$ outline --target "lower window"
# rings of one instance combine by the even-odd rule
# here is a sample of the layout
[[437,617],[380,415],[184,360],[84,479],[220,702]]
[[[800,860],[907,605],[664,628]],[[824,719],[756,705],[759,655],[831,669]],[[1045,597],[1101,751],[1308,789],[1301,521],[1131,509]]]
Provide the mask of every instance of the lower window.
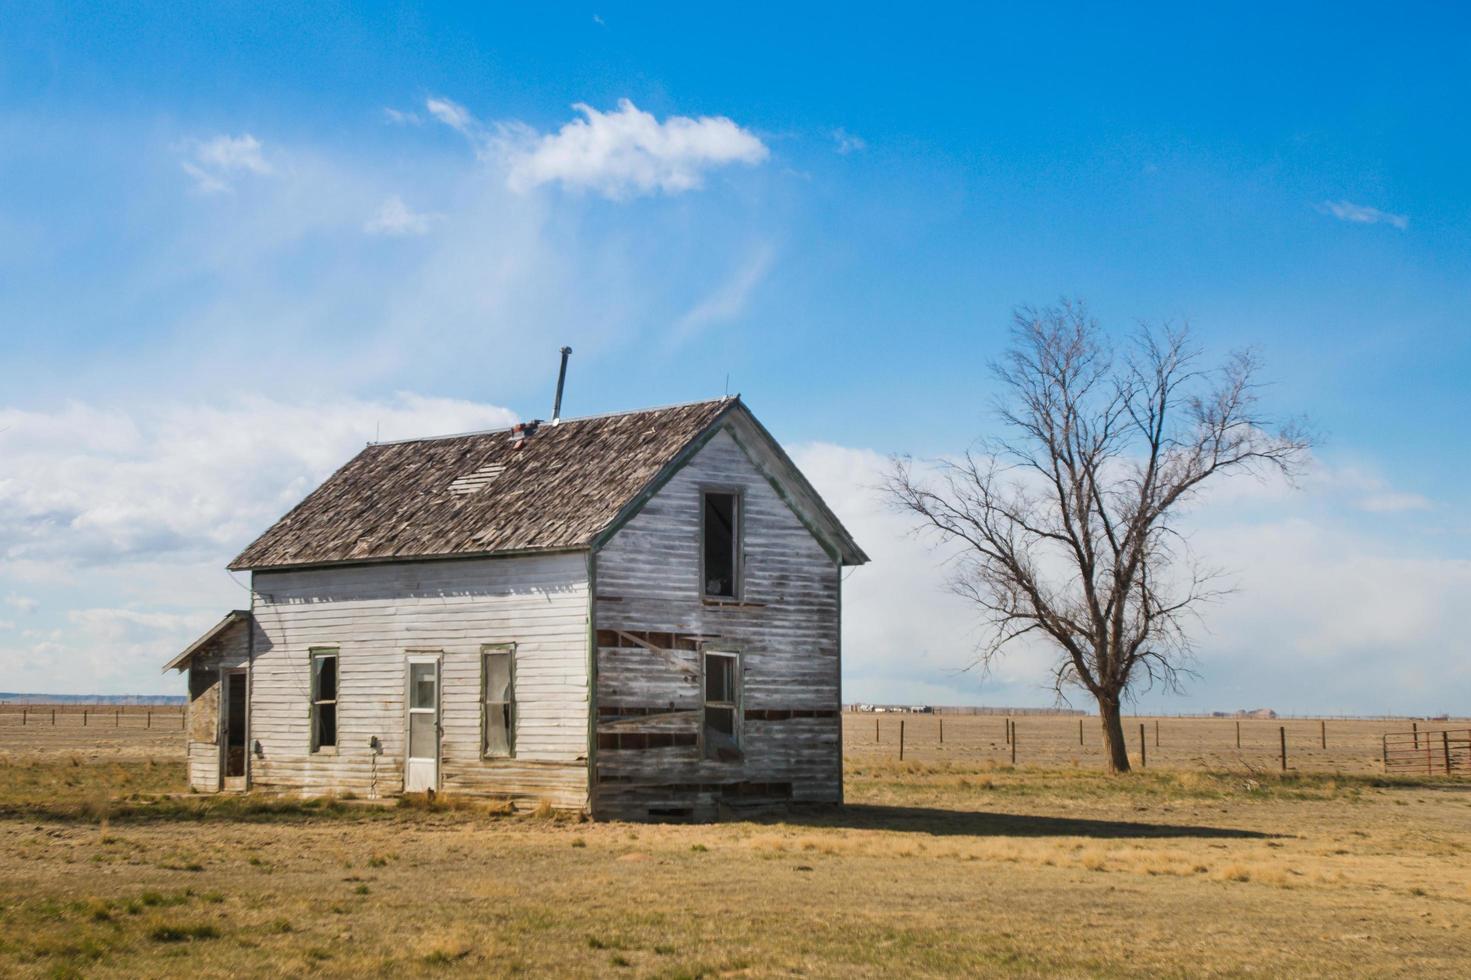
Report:
[[488,758],[514,758],[515,739],[514,645],[488,645],[482,648],[483,706],[483,727],[482,756]]
[[312,751],[337,745],[338,658],[336,650],[312,651]]
[[708,758],[732,761],[740,757],[739,717],[740,683],[739,657],[736,653],[708,651],[703,654],[704,677],[703,730],[704,755]]

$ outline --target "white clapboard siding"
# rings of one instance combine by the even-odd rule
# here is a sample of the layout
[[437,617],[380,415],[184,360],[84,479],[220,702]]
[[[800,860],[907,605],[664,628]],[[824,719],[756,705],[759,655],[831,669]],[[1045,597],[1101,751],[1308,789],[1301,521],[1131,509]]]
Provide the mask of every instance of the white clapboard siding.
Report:
[[[584,808],[587,801],[588,674],[588,595],[585,553],[567,553],[503,558],[389,563],[254,574],[256,639],[251,706],[251,736],[261,744],[261,757],[252,760],[252,783],[259,787],[313,793],[352,791],[370,797],[402,792],[405,743],[406,656],[412,651],[441,654],[441,792],[547,799],[559,807]],[[481,759],[481,646],[493,643],[516,644],[516,759]],[[310,652],[313,647],[336,647],[339,655],[338,740],[337,748],[310,752]]]
[[[793,801],[836,802],[841,800],[839,633],[840,566],[776,490],[731,430],[723,430],[699,450],[596,555],[597,630],[669,632],[719,637],[711,646],[730,645],[742,651],[743,705],[746,711],[825,711],[830,717],[744,721],[742,762],[705,761],[696,746],[596,750],[595,815],[646,818],[651,810],[688,810],[696,817],[711,815],[718,791],[695,788],[723,784],[790,784]],[[598,663],[599,733],[698,731],[701,702],[698,654],[690,649],[668,653],[696,672],[678,670],[667,658],[625,642],[611,647],[601,640]],[[743,495],[743,605],[714,604],[701,600],[700,541],[702,488],[739,488]],[[616,707],[667,710],[646,720],[610,717]]]

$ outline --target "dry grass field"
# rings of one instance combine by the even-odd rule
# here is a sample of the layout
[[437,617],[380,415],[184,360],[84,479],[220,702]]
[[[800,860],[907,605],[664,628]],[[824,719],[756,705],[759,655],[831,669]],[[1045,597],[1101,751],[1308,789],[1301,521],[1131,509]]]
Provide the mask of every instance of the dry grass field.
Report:
[[1147,720],[1149,769],[1121,779],[1103,777],[1092,720],[1079,747],[1076,719],[1019,717],[1015,768],[999,717],[948,717],[941,746],[936,717],[908,716],[904,762],[897,760],[898,717],[855,716],[847,719],[848,807],[831,812],[702,826],[592,824],[545,815],[505,815],[483,805],[385,806],[350,800],[304,801],[192,796],[182,791],[182,736],[161,726],[20,727],[0,717],[0,976],[534,975],[579,976],[840,976],[995,974],[1032,976],[1471,975],[1471,781],[1378,776],[1378,732],[1402,726],[1329,721],[1326,752],[1316,722],[1288,722],[1290,773],[1279,773],[1277,722],[1248,722],[1238,753],[1232,721],[1162,720],[1158,749]]

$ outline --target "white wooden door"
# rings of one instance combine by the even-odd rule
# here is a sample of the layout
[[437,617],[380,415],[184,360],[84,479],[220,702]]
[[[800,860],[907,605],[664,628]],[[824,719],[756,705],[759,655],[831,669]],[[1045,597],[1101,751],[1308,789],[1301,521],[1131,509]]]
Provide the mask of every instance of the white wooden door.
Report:
[[405,792],[419,792],[438,788],[439,732],[439,665],[437,657],[410,657],[407,662],[408,679],[405,784]]

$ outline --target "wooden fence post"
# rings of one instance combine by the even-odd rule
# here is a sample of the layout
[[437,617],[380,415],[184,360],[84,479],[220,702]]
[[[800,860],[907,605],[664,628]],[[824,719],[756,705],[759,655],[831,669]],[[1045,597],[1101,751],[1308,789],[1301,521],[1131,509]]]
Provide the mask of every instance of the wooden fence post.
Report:
[[1321,746],[1325,751],[1327,747],[1326,736],[1326,720],[1320,720],[1320,728]]
[[1236,723],[1236,747],[1239,751],[1241,747],[1241,724],[1239,720]]
[[1147,767],[1147,747],[1144,722],[1139,724],[1140,763],[1141,769]]
[[1442,736],[1445,768],[1447,776],[1452,774],[1452,760],[1449,740],[1448,731],[1442,729]]
[[28,713],[28,708],[23,707],[22,718],[22,723],[24,727],[27,723]]
[[1383,734],[1381,737],[1382,759],[1386,774],[1388,771],[1387,735],[1388,734]]
[[56,721],[56,712],[54,708],[51,711],[51,723],[54,728]]
[[120,718],[121,710],[115,710],[115,728],[120,726]]
[[875,741],[877,745],[880,741],[880,737],[879,720],[876,716],[875,721]]
[[1155,732],[1155,743],[1157,749],[1160,744],[1160,723],[1158,719],[1156,719],[1154,724]]
[[83,727],[86,727],[88,723],[88,709],[84,708],[83,715]]
[[901,718],[899,737],[899,760],[902,761],[904,756],[905,726],[905,721]]
[[1008,719],[1008,733],[1011,752],[1011,763],[1014,767],[1016,763],[1016,735],[1014,722]]
[[942,716],[939,720],[939,744],[943,744],[943,722],[944,720]]
[[1079,744],[1081,748],[1084,744],[1084,723],[1082,717],[1079,720]]
[[1012,721],[1008,716],[1005,720],[1005,733],[1006,743],[1010,745],[1012,738]]
[[1414,748],[1418,750],[1420,743],[1418,729],[1418,722],[1412,722],[1412,731],[1414,744]]
[[1281,768],[1284,773],[1287,771],[1287,745],[1285,733],[1285,726],[1279,726],[1279,730],[1281,751]]

